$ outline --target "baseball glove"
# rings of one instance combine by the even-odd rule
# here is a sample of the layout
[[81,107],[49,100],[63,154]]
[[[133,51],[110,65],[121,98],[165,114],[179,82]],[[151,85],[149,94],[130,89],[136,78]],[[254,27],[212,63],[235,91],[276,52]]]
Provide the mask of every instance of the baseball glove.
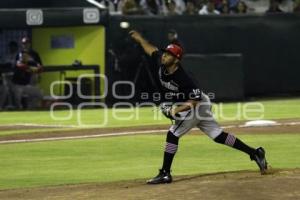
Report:
[[175,120],[175,117],[179,117],[180,116],[176,114],[175,116],[172,116],[171,112],[172,110],[172,106],[173,108],[172,104],[168,103],[162,103],[160,106],[161,111],[165,117],[166,117],[172,120]]

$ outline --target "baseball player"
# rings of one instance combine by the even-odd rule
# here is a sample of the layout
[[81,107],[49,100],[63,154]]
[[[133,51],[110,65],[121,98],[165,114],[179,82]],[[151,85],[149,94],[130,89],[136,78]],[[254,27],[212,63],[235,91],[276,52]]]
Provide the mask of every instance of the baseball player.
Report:
[[174,43],[161,50],[151,44],[143,38],[141,34],[134,30],[129,32],[129,33],[134,40],[141,45],[145,52],[147,54],[151,57],[154,66],[157,71],[162,88],[162,92],[167,102],[160,105],[162,112],[166,117],[176,121],[170,128],[167,134],[162,168],[159,170],[159,174],[155,177],[147,181],[148,184],[153,184],[172,183],[172,177],[170,171],[173,159],[178,147],[179,138],[196,126],[203,132],[216,142],[222,144],[226,145],[243,152],[249,155],[251,160],[254,160],[257,164],[262,175],[267,171],[267,162],[265,156],[265,150],[261,147],[256,149],[249,146],[233,135],[223,131],[213,117],[211,110],[212,106],[209,97],[200,90],[193,82],[181,66],[180,61],[182,57],[182,49]]
[[38,78],[38,74],[41,73],[43,68],[41,59],[38,53],[34,51],[31,47],[31,41],[27,36],[21,39],[22,45],[22,50],[17,54],[16,63],[16,67],[14,72],[13,81],[14,86],[13,88],[14,98],[17,108],[19,109],[23,108],[22,101],[22,97],[24,94],[28,96],[28,109],[34,109],[39,107],[39,104],[43,97],[41,90],[37,87]]

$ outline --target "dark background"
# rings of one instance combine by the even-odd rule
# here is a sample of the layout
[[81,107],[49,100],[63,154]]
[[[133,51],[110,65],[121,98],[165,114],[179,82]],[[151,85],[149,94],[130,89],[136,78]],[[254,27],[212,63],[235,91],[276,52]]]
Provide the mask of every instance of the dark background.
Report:
[[90,4],[84,0],[10,0],[4,1],[0,1],[0,8],[42,8],[51,7],[76,7],[88,6],[92,5]]
[[[119,16],[108,16],[108,12],[101,10],[101,17],[100,24],[106,25],[106,46],[107,50],[106,71],[110,85],[116,80],[124,80],[135,81],[138,92],[146,91],[153,92],[158,91],[153,81],[156,77],[155,72],[148,68],[148,59],[137,45],[128,38],[128,30],[135,29],[143,33],[146,38],[159,47],[167,46],[167,30],[176,28],[185,51],[185,56],[183,60],[184,66],[188,71],[192,71],[193,76],[197,79],[201,88],[205,91],[215,93],[217,100],[233,100],[259,96],[272,96],[299,95],[300,91],[300,56],[299,52],[300,42],[300,15],[290,14],[266,15],[241,15],[219,16],[190,16],[161,17],[133,16],[129,17]],[[49,1],[33,0],[29,1],[12,0],[0,2],[0,8],[44,8],[44,26],[73,26],[84,25],[82,21],[82,7],[94,7],[83,0],[53,0]],[[0,29],[21,28],[31,29],[26,24],[26,9],[21,10],[0,10]],[[129,29],[120,29],[120,22],[130,22]],[[120,93],[126,94],[127,88],[118,87]],[[109,96],[108,102],[118,101]]]
[[[300,15],[286,15],[236,16],[199,16],[187,17],[183,16],[173,17],[111,17],[107,33],[107,46],[119,52],[119,47],[124,43],[127,32],[120,28],[120,22],[124,21],[129,22],[131,27],[142,32],[146,38],[157,46],[162,47],[167,44],[167,31],[172,28],[177,30],[180,39],[184,46],[186,55],[183,61],[187,70],[192,69],[193,74],[203,87],[203,89],[214,93],[222,99],[241,99],[256,96],[267,96],[298,95],[300,91],[300,56],[299,52],[300,42]],[[111,65],[107,65],[107,72],[110,78],[120,78]],[[229,58],[232,54],[240,54],[241,58],[237,56]],[[231,94],[225,95],[218,95],[226,93],[226,89]],[[148,88],[152,88],[149,84]]]

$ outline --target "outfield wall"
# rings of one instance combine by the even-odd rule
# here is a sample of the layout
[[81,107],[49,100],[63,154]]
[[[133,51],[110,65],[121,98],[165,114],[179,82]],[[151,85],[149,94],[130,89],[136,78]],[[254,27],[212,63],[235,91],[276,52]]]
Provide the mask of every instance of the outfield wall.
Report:
[[[32,31],[33,47],[40,55],[42,59],[45,66],[58,66],[71,65],[75,60],[79,60],[85,65],[99,65],[101,73],[105,74],[105,28],[99,25],[100,26],[86,26],[70,27],[66,28],[62,27],[56,27],[44,28],[46,27],[34,28]],[[46,95],[50,95],[50,84],[54,81],[59,80],[59,72],[55,72],[47,73],[49,72],[40,74],[42,75],[40,85]],[[67,48],[55,48],[57,49],[51,47],[51,40],[54,37],[64,37],[70,38],[74,40],[73,47]],[[65,78],[76,78],[83,74],[92,74],[94,73],[88,70],[86,71],[66,71],[64,75]],[[65,95],[58,93],[58,86],[55,89],[55,95]],[[103,92],[104,83],[103,81],[101,85]],[[94,78],[91,79],[94,81]]]

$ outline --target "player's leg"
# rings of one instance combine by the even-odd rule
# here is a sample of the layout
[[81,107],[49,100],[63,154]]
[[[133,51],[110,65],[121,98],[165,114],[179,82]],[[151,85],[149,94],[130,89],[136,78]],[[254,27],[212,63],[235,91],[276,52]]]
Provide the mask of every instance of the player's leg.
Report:
[[241,151],[249,155],[251,159],[251,160],[255,160],[260,169],[261,173],[265,173],[265,171],[267,168],[267,163],[265,157],[265,152],[263,148],[261,147],[256,149],[246,144],[238,138],[236,137],[232,134],[224,132],[217,122],[215,120],[212,115],[210,102],[208,99],[207,102],[199,106],[198,110],[200,121],[197,125],[200,129],[201,130],[217,143],[226,145],[233,148]]
[[153,178],[147,181],[148,184],[154,184],[171,183],[172,181],[172,177],[170,171],[173,160],[178,148],[178,145],[179,137],[175,136],[172,132],[169,131],[167,134],[166,143],[164,154],[163,163],[162,167],[159,171],[159,174]]
[[24,89],[23,91],[24,86],[20,85],[14,84],[12,90],[13,88],[12,93],[13,91],[14,102],[16,106],[17,109],[21,109],[23,108],[22,103],[22,97],[23,93]]
[[36,86],[30,85],[26,85],[24,88],[24,92],[27,96],[28,94],[28,109],[35,109],[40,107],[41,101],[43,97],[42,94],[41,90]]
[[8,91],[6,87],[2,85],[0,85],[0,110],[4,108],[4,104],[6,100],[8,95]]
[[215,139],[214,137],[214,141],[218,143],[223,144],[241,151],[249,155],[251,160],[257,161],[256,162],[259,167],[262,174],[263,174],[266,172],[267,168],[267,162],[265,158],[265,150],[261,147],[260,147],[256,149],[246,144],[238,138],[236,137],[232,134],[222,131]]
[[179,138],[189,131],[192,128],[198,123],[195,119],[190,116],[192,116],[192,112],[186,112],[184,118],[183,116],[183,120],[176,120],[174,125],[171,126],[167,134],[166,142],[163,161],[162,167],[160,170],[158,175],[152,179],[146,182],[149,184],[155,184],[168,183],[172,182],[172,178],[171,173],[170,173],[173,160],[178,148],[179,140]]
[[162,168],[164,170],[170,172],[173,159],[177,151],[178,147],[179,137],[175,136],[171,131],[168,131],[166,139],[166,143],[164,153],[164,158]]
[[224,144],[230,147],[234,148],[243,152],[251,156],[255,154],[256,150],[255,148],[249,146],[243,142],[238,138],[236,137],[232,134],[222,131],[215,139],[214,137],[214,141],[221,144]]
[[8,74],[4,74],[6,75],[4,76],[6,80],[8,91],[7,104],[7,108],[12,108],[14,107],[13,100],[13,82],[12,84],[13,73],[6,73]]
[[[205,133],[216,142],[220,144],[223,144],[233,148],[241,151],[249,155],[251,160],[254,160],[257,164],[260,169],[261,173],[263,174],[266,172],[267,168],[267,162],[265,156],[265,150],[261,147],[260,147],[256,149],[248,145],[238,138],[236,137],[232,134],[224,132],[223,130],[219,128],[218,124],[214,121],[201,121],[197,126]],[[219,131],[219,134],[216,133]]]

